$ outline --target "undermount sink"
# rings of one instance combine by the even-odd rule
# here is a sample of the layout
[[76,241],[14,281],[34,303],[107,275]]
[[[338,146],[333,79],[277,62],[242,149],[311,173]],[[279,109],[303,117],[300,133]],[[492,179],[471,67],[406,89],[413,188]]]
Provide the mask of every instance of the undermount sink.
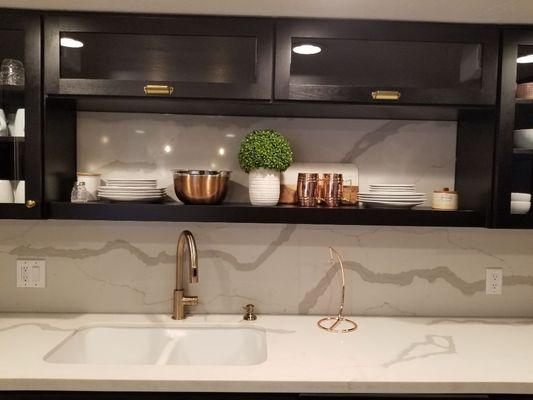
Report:
[[76,331],[44,357],[45,361],[52,363],[142,365],[252,365],[264,362],[267,356],[265,329],[250,327],[190,327],[172,328],[150,327],[92,327]]

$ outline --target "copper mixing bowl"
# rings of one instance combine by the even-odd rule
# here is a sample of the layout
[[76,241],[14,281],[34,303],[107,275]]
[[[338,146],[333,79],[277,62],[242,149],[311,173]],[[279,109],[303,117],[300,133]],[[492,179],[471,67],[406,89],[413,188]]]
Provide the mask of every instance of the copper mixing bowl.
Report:
[[222,202],[226,196],[229,178],[232,171],[196,170],[173,170],[174,188],[177,198],[186,204],[218,204]]

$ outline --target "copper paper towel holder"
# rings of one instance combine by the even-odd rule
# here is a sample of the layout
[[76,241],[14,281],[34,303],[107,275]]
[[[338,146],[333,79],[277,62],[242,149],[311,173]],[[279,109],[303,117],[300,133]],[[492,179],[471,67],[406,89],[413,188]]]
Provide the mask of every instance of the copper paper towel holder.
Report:
[[[317,323],[320,328],[325,330],[331,333],[349,333],[355,331],[357,328],[357,324],[353,321],[343,316],[343,312],[345,296],[345,277],[344,268],[342,260],[340,253],[333,248],[329,246],[330,254],[330,262],[335,263],[335,256],[338,262],[341,272],[342,287],[341,296],[341,300],[337,316],[330,316],[320,319]],[[349,327],[343,328],[337,328],[343,323]],[[332,325],[325,325],[329,321],[333,321]]]

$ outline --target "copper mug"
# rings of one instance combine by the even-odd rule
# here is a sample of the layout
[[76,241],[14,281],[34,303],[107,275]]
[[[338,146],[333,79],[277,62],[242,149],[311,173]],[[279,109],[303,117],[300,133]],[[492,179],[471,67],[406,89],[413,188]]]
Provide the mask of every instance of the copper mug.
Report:
[[298,173],[297,188],[298,205],[302,207],[316,207],[318,203],[318,189],[319,177],[318,173]]
[[344,182],[342,174],[334,173],[324,173],[321,182],[319,194],[318,198],[322,202],[328,207],[339,207],[344,199],[343,196],[343,190]]

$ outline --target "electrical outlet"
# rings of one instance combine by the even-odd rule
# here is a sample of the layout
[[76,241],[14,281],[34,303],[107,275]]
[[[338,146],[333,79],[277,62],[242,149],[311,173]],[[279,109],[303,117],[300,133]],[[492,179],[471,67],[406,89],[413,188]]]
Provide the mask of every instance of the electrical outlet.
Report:
[[486,295],[502,295],[503,275],[503,270],[500,268],[487,268],[486,271]]
[[17,287],[22,288],[44,288],[46,285],[46,260],[17,260],[16,268],[17,270]]

